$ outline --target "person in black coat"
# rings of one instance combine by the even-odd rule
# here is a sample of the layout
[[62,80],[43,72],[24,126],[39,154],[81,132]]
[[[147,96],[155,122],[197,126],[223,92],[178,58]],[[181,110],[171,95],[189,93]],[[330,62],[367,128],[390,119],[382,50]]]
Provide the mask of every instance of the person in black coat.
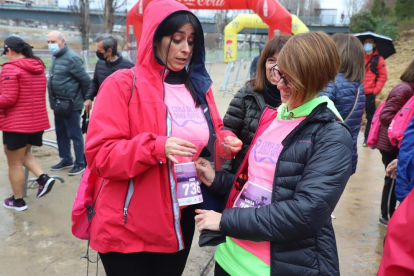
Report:
[[234,159],[228,161],[221,166],[223,170],[229,172],[236,173],[240,166],[255,134],[260,116],[263,109],[266,105],[277,107],[281,104],[280,95],[277,85],[271,77],[270,68],[276,64],[278,56],[282,48],[292,35],[280,35],[274,37],[266,43],[256,68],[256,72],[255,77],[247,82],[245,87],[242,87],[236,94],[230,104],[224,117],[223,121],[225,128],[233,132],[243,143],[242,149]]
[[250,77],[252,80],[255,76],[256,68],[261,55],[263,50],[264,46],[263,44],[259,44],[259,55],[255,57],[252,61],[250,68]]
[[96,51],[96,55],[99,59],[96,64],[93,80],[85,97],[84,105],[86,113],[88,113],[92,107],[92,102],[97,95],[99,89],[101,85],[107,77],[116,71],[122,69],[128,69],[133,67],[135,65],[130,61],[123,58],[120,53],[117,52],[117,40],[110,34],[101,34],[95,41]]
[[[340,58],[334,42],[328,35],[322,32],[313,32],[296,35],[290,39],[279,54],[277,66],[273,67],[274,77],[281,92],[282,105],[276,110],[267,106],[264,110],[254,139],[237,175],[214,170],[209,162],[201,158],[195,161],[199,179],[209,187],[211,191],[227,197],[227,204],[222,213],[206,210],[195,210],[198,214],[195,219],[199,232],[214,231],[226,236],[225,242],[219,245],[215,254],[216,264],[215,275],[270,275],[274,276],[287,275],[340,275],[337,249],[331,215],[339,200],[352,172],[352,159],[353,143],[351,130],[343,123],[340,114],[328,97],[316,97],[327,84],[335,79],[340,66]],[[261,198],[266,205],[262,207],[259,202]]]

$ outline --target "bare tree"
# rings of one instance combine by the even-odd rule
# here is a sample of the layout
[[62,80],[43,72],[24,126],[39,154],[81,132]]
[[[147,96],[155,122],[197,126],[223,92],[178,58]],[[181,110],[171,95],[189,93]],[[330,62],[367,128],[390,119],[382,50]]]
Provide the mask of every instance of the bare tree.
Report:
[[72,12],[75,14],[75,18],[76,22],[78,28],[81,33],[82,41],[82,50],[89,50],[89,30],[90,26],[89,13],[89,0],[70,0],[71,8]]
[[320,0],[281,0],[279,1],[291,14],[295,14],[298,16],[319,16],[320,12]]
[[357,13],[363,9],[364,5],[366,5],[366,1],[356,0],[347,0],[345,1],[346,11],[348,16],[351,17],[356,13]]
[[113,32],[113,28],[115,21],[115,11],[120,8],[126,6],[127,0],[105,0],[104,9],[104,33],[111,33]]
[[218,29],[218,33],[223,34],[224,34],[224,29],[231,20],[230,16],[229,15],[229,10],[217,10],[215,15],[215,19],[216,25]]

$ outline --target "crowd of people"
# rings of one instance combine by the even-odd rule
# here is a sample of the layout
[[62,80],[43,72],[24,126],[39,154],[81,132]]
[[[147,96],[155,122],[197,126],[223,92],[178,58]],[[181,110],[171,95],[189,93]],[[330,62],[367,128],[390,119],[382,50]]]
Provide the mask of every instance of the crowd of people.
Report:
[[[24,166],[37,177],[39,198],[51,191],[55,181],[45,173],[31,152],[32,146],[42,146],[43,132],[50,128],[45,97],[47,90],[54,119],[60,162],[51,167],[52,171],[68,169],[69,176],[87,172],[93,203],[89,220],[90,246],[98,252],[107,275],[158,275],[181,275],[185,267],[196,227],[200,232],[200,245],[218,245],[215,254],[215,275],[340,275],[339,260],[331,216],[352,174],[356,173],[358,161],[357,143],[365,108],[367,123],[365,129],[363,146],[367,146],[371,123],[376,113],[376,96],[380,93],[387,79],[385,60],[378,51],[375,36],[361,40],[350,34],[336,34],[331,37],[322,32],[275,36],[265,44],[252,69],[251,79],[235,94],[222,121],[218,112],[211,87],[212,81],[205,68],[204,35],[200,21],[188,8],[178,2],[153,0],[146,9],[136,65],[125,59],[117,52],[117,40],[110,34],[101,35],[95,40],[97,62],[93,78],[89,77],[79,56],[69,48],[62,33],[54,30],[47,35],[47,43],[53,57],[47,81],[43,62],[33,54],[31,46],[20,38],[10,37],[5,40],[3,53],[10,60],[3,64],[0,76],[0,122],[13,196],[4,200],[4,207],[20,211],[28,209],[23,197]],[[397,200],[402,202],[414,187],[413,166],[414,119],[409,125],[400,145],[391,144],[387,131],[400,109],[414,96],[414,60],[402,74],[400,83],[392,89],[379,115],[380,124],[376,147],[380,150],[386,173],[381,203],[379,223],[385,226],[392,223],[391,216],[398,213]],[[93,107],[85,143],[80,123],[82,110],[89,115]],[[74,159],[71,152],[71,142],[74,149]]]
[[[0,128],[3,132],[4,151],[7,157],[9,172],[9,178],[13,193],[11,197],[4,200],[4,207],[15,210],[22,211],[28,208],[23,198],[25,178],[23,166],[36,176],[38,185],[37,197],[42,197],[52,190],[55,180],[44,172],[31,151],[32,146],[42,146],[42,138],[44,131],[50,128],[46,105],[46,89],[48,92],[50,109],[54,110],[62,108],[61,104],[69,104],[68,113],[63,116],[55,112],[54,121],[60,160],[58,164],[51,166],[50,171],[56,171],[70,169],[67,175],[71,176],[83,173],[86,167],[84,139],[80,124],[80,116],[83,109],[89,113],[100,86],[106,78],[114,72],[120,69],[134,67],[133,63],[123,58],[117,51],[117,41],[112,35],[106,34],[97,37],[95,45],[98,60],[92,81],[84,68],[82,59],[68,47],[63,34],[57,31],[52,31],[47,36],[46,40],[52,56],[52,63],[49,69],[49,80],[46,79],[45,66],[41,59],[35,56],[31,46],[19,37],[10,37],[5,40],[3,53],[9,61],[2,65],[0,88]],[[75,161],[71,152],[71,143],[73,143]]]

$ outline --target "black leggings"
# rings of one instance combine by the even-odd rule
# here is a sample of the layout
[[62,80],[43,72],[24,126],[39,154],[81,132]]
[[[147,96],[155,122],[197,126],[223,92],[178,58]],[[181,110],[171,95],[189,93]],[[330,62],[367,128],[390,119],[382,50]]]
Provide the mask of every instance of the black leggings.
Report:
[[215,266],[214,275],[215,276],[230,276],[230,274],[229,274],[216,262]]
[[[394,212],[396,207],[397,201],[395,193],[395,180],[389,177],[385,176],[381,202],[381,217],[387,220],[392,216]],[[383,152],[385,151],[380,151],[380,152],[382,156],[382,160],[385,167],[386,168],[392,161],[398,157],[398,154]]]
[[375,101],[376,97],[375,94],[371,93],[370,94],[366,94],[366,107],[365,105],[367,123],[366,124],[364,135],[364,142],[366,142],[368,137],[372,121],[374,113],[375,113],[376,109],[376,105]]
[[195,228],[195,223],[194,219],[195,213],[195,207],[194,206],[189,206],[181,210],[181,231],[182,231],[185,249],[175,253],[156,253],[148,252],[126,253],[113,252],[103,253],[99,253],[107,276],[143,276],[147,275],[156,276],[165,276],[163,275],[179,276],[183,273],[187,260],[191,246]]

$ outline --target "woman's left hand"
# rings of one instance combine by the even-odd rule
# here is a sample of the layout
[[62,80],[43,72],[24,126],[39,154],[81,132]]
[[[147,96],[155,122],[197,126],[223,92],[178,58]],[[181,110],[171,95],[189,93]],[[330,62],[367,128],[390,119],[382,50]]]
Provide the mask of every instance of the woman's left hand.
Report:
[[397,169],[397,165],[398,159],[395,159],[391,162],[390,162],[386,169],[386,176],[388,177],[392,177],[390,178],[396,179]]
[[208,210],[196,209],[195,211],[198,215],[195,216],[196,225],[200,234],[203,230],[220,231],[219,225],[220,225],[222,214],[214,211]]
[[241,140],[236,137],[232,136],[228,136],[224,138],[224,145],[225,147],[227,152],[233,154],[237,154],[241,149],[243,144]]

